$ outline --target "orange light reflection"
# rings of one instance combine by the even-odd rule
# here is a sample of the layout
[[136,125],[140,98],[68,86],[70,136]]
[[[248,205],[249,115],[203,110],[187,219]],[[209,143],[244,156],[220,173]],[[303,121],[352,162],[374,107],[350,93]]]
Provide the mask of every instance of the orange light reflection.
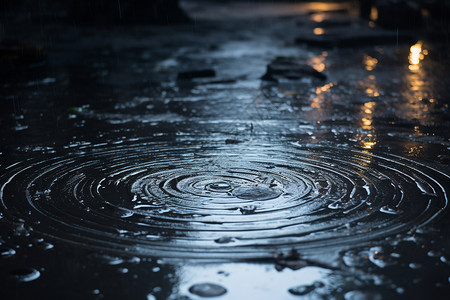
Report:
[[368,55],[364,55],[363,62],[364,66],[367,71],[371,71],[374,70],[378,63],[378,61],[377,59],[372,57]]
[[325,60],[328,55],[328,54],[325,50],[321,55],[313,57],[307,61],[307,64],[319,72],[322,72],[326,69]]
[[313,32],[315,36],[316,35],[323,35],[325,32],[323,28],[314,28]]

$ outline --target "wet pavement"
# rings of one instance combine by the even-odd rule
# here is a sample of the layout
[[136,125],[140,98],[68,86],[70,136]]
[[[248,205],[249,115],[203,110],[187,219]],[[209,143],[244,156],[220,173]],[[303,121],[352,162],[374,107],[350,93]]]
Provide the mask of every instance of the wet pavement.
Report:
[[443,40],[428,36],[426,30],[398,31],[378,29],[374,21],[361,21],[351,4],[228,2],[224,4],[190,1],[182,3],[194,22],[168,26],[148,26],[84,27],[55,20],[49,21],[8,19],[3,25],[6,37],[12,36],[28,45],[27,59],[2,56],[0,130],[0,280],[4,299],[126,299],[446,299],[450,291],[450,246],[448,200],[450,186],[449,45]]

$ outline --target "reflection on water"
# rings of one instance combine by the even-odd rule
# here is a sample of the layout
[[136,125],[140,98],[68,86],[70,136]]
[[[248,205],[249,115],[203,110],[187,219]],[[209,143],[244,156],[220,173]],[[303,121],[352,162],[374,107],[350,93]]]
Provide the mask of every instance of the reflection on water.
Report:
[[414,45],[410,47],[410,53],[408,58],[409,60],[409,69],[413,72],[418,72],[420,68],[420,64],[421,62],[428,53],[428,49],[422,49],[423,47],[423,43],[424,42],[420,41]]
[[322,28],[316,27],[318,28],[314,28],[313,33],[316,35],[323,35],[324,33],[324,29]]
[[378,19],[378,11],[376,7],[374,6],[372,6],[371,11],[369,18],[370,19],[369,23],[369,27],[374,28],[376,26],[376,22]]
[[367,96],[372,97],[379,97],[382,92],[380,90],[377,83],[375,75],[369,75],[366,79],[359,81],[358,84],[359,88],[364,91]]
[[378,64],[378,60],[377,59],[365,54],[363,58],[363,60],[364,68],[368,71],[373,71],[377,65]]
[[322,72],[326,69],[325,60],[328,55],[329,54],[325,51],[323,51],[321,55],[316,56],[312,58],[307,61],[307,64],[312,67],[317,71],[320,72]]
[[310,16],[312,17],[311,18],[314,22],[319,23],[320,23],[325,20],[325,15],[323,14],[314,14]]
[[[408,67],[409,71],[405,72],[404,80],[406,84],[405,88],[402,93],[402,96],[405,100],[398,107],[398,115],[407,120],[413,120],[423,125],[434,121],[431,117],[435,104],[434,82],[429,79],[426,68],[424,68],[424,58],[429,53],[427,49],[424,49],[423,41],[420,41],[410,47],[410,52],[408,57],[409,65]],[[415,131],[412,134],[417,135]]]
[[350,3],[338,3],[320,2],[308,2],[310,3],[305,3],[305,4],[309,10],[314,11],[319,11],[324,12],[342,9],[349,8]]
[[323,94],[327,92],[330,88],[334,86],[334,84],[333,83],[329,83],[317,88],[316,89],[316,95],[311,101],[311,105],[310,103],[311,108],[321,108],[324,98],[323,99]]
[[[329,279],[330,270],[318,267],[309,266],[296,271],[289,269],[285,269],[281,272],[277,271],[273,264],[230,263],[224,264],[194,264],[180,265],[174,274],[178,278],[177,283],[174,289],[174,294],[168,299],[177,299],[181,295],[192,296],[192,287],[201,284],[209,284],[212,286],[221,286],[225,288],[227,292],[222,296],[226,299],[298,299],[299,294],[294,293],[296,287],[303,286],[311,286],[317,289],[323,290]],[[312,289],[303,295],[314,296],[320,296]]]
[[368,150],[373,149],[377,142],[377,138],[375,132],[375,128],[373,125],[373,116],[376,106],[376,102],[371,102],[364,103],[361,107],[359,114],[360,118],[360,122],[359,126],[363,129],[363,133],[359,133],[354,136],[358,141],[362,148]]
[[378,19],[378,11],[376,7],[377,6],[372,6],[370,16],[370,20],[373,21],[377,21]]

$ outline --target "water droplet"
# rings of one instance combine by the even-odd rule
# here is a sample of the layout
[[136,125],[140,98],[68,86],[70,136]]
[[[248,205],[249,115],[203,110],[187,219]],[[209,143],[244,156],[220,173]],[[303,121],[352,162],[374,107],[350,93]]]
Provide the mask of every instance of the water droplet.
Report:
[[225,182],[217,182],[213,183],[207,184],[205,188],[210,191],[221,193],[225,193],[231,190],[232,188],[232,187],[229,183]]
[[225,288],[219,285],[212,283],[198,283],[200,284],[195,284],[189,288],[189,292],[198,296],[203,297],[217,297],[225,294],[227,291]]
[[119,273],[124,274],[128,273],[129,269],[128,271],[128,268],[119,268],[118,271]]
[[370,250],[369,259],[371,262],[381,268],[386,268],[384,267],[392,266],[397,264],[397,260],[393,257],[387,253],[380,247],[372,247]]
[[313,291],[316,287],[313,285],[300,285],[289,289],[288,291],[292,294],[298,296],[302,296],[307,294]]
[[14,249],[5,247],[0,247],[0,257],[8,257],[12,256],[17,252]]
[[53,249],[54,247],[54,245],[50,243],[46,242],[41,242],[43,243],[39,243],[37,246],[42,249],[47,250]]
[[156,300],[157,299],[154,295],[150,294],[147,294],[147,300]]
[[232,195],[240,199],[258,201],[268,200],[273,199],[279,197],[282,193],[280,190],[272,188],[261,186],[243,186],[233,190]]
[[380,208],[380,212],[393,215],[398,215],[402,213],[402,211],[396,208],[395,208],[388,206],[384,206]]
[[415,263],[410,263],[409,266],[411,269],[419,269],[423,266],[421,264]]
[[427,255],[430,257],[437,257],[441,255],[441,252],[433,250],[429,250],[431,251],[428,251]]
[[154,267],[152,270],[152,272],[159,272],[160,271],[160,267]]
[[94,289],[93,291],[92,289],[92,294],[97,295],[101,294],[100,293],[100,290],[98,289]]
[[23,268],[21,269],[17,269],[10,272],[10,276],[17,280],[18,281],[23,282],[27,282],[32,281],[40,277],[40,272],[37,270],[33,268]]

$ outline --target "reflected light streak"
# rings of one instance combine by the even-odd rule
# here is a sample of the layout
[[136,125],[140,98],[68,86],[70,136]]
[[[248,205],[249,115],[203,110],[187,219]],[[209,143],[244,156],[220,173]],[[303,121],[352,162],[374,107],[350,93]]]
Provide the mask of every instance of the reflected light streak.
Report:
[[375,134],[375,129],[373,125],[373,116],[376,102],[368,102],[361,106],[360,115],[360,125],[362,129],[369,133],[359,133],[355,135],[355,137],[360,145],[362,149],[369,150],[373,149],[377,142],[377,138]]
[[362,91],[363,90],[366,95],[370,97],[378,97],[383,93],[379,89],[377,85],[376,79],[375,75],[368,75],[367,79],[359,81],[358,84]]
[[313,108],[320,108],[323,101],[322,96],[323,93],[327,92],[330,88],[334,86],[334,84],[333,83],[329,83],[317,88],[316,89],[316,97],[313,98],[311,104],[309,105]]
[[374,70],[378,63],[378,61],[377,59],[372,57],[368,55],[364,55],[363,61],[365,69],[368,71],[370,71]]
[[378,20],[378,11],[376,7],[374,6],[372,6],[370,16],[370,20],[375,22],[376,21]]
[[348,7],[348,4],[342,3],[337,3],[319,2],[311,2],[306,4],[309,10],[314,11],[331,11],[346,8]]
[[424,56],[428,54],[428,50],[424,49],[422,49],[423,45],[423,41],[420,41],[414,45],[410,47],[410,51],[408,59],[409,59],[409,68],[412,72],[416,72],[418,71],[420,67],[420,63],[424,58]]

